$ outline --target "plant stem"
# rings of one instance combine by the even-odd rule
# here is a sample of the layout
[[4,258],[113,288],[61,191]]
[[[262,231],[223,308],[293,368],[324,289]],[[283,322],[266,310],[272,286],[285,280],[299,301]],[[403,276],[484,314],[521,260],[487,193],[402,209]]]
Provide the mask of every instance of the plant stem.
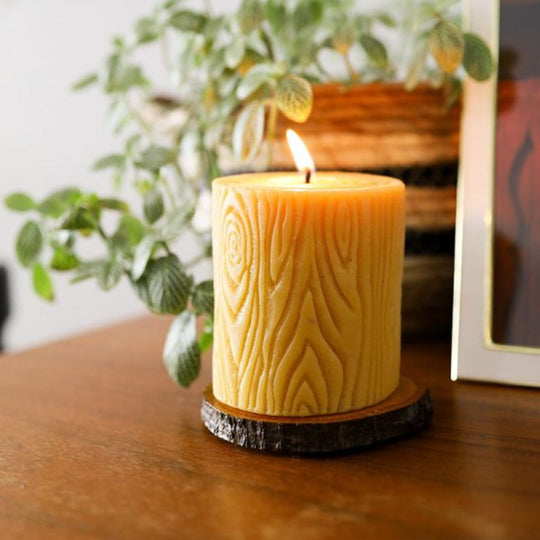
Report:
[[275,137],[275,133],[277,121],[278,108],[276,99],[270,102],[270,108],[269,113],[267,135],[267,154],[266,161],[267,159],[266,167],[270,166],[272,160],[273,154],[273,149]]
[[260,28],[260,35],[269,56],[272,61],[275,61],[275,56],[272,44],[270,38],[264,29]]
[[344,53],[346,54],[342,54],[350,79],[353,82],[359,82],[360,79],[358,74],[356,73],[348,55],[348,54]]
[[101,225],[97,224],[96,229],[99,235],[107,244],[108,246],[109,242],[109,239],[107,235],[105,233]]

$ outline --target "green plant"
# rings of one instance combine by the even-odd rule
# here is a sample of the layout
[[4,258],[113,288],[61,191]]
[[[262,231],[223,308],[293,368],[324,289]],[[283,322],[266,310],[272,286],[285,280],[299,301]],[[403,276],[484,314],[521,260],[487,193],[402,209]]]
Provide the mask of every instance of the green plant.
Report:
[[[57,191],[40,202],[23,193],[13,193],[4,201],[12,210],[34,214],[20,229],[15,246],[20,263],[31,270],[35,292],[48,301],[55,297],[50,271],[72,273],[72,283],[94,278],[101,289],[110,290],[126,277],[141,300],[154,312],[176,314],[164,348],[164,359],[171,378],[187,387],[199,373],[200,353],[212,343],[213,290],[211,281],[197,282],[192,268],[211,255],[210,226],[200,226],[198,215],[208,200],[210,181],[218,175],[231,154],[244,163],[262,154],[269,160],[278,113],[298,123],[308,120],[313,104],[312,83],[337,80],[330,68],[338,62],[346,70],[342,84],[396,80],[403,61],[393,59],[380,37],[385,31],[401,35],[402,49],[412,49],[404,80],[409,90],[425,79],[447,88],[450,101],[459,96],[461,66],[475,79],[486,80],[494,68],[489,48],[476,36],[462,32],[453,14],[455,1],[402,2],[401,20],[392,12],[361,13],[352,0],[244,0],[236,13],[229,15],[186,9],[181,0],[166,0],[149,15],[137,21],[129,37],[114,37],[111,52],[98,72],[86,76],[73,86],[78,90],[95,84],[109,97],[109,121],[122,142],[116,152],[98,159],[93,168],[110,170],[116,188],[136,189],[142,200],[141,208],[132,210],[125,200],[69,188]],[[171,79],[175,94],[169,99],[152,99],[156,84],[150,81],[136,57],[140,48],[156,46]],[[103,257],[86,260],[79,246],[81,238],[92,235],[102,240]],[[186,235],[194,236],[201,251],[190,261],[177,256]],[[178,117],[165,131],[158,120],[149,116],[150,104],[156,116]],[[197,338],[196,316],[204,318],[203,329]],[[103,216],[108,213],[116,214],[113,226]]]

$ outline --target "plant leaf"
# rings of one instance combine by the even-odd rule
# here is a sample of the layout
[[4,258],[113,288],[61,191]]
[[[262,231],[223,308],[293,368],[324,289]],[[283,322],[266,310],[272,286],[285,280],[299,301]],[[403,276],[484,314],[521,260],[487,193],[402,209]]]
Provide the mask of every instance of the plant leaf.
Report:
[[99,198],[99,205],[101,209],[116,210],[122,212],[129,212],[129,205],[125,202],[120,199],[114,198]]
[[149,18],[145,17],[138,20],[135,27],[135,33],[139,44],[146,43],[154,41],[159,37],[160,33],[160,29],[159,25],[156,20]]
[[264,134],[264,106],[258,102],[253,102],[246,106],[238,116],[233,131],[233,149],[237,157],[245,161],[249,161],[255,157],[262,143]]
[[126,91],[133,87],[140,86],[146,86],[149,84],[140,66],[132,64],[127,66],[122,70],[120,72],[120,76],[116,82],[116,86],[115,90],[120,91]]
[[490,77],[493,71],[493,59],[489,48],[485,42],[478,36],[470,33],[464,33],[465,44],[463,60],[463,65],[468,74],[474,79],[478,81],[485,81]]
[[343,55],[348,54],[350,49],[357,39],[357,31],[355,27],[349,22],[346,19],[339,27],[332,39],[332,45],[334,49],[338,52]]
[[184,230],[187,223],[190,222],[193,217],[195,210],[193,206],[185,206],[167,214],[165,218],[159,235],[166,241],[172,241]]
[[148,222],[152,224],[161,218],[164,212],[164,202],[162,193],[157,189],[151,189],[145,193],[143,201],[143,209],[144,215]]
[[89,210],[82,206],[78,206],[71,209],[65,220],[61,223],[60,228],[66,230],[95,230],[97,223]]
[[389,28],[393,28],[397,27],[397,24],[396,19],[387,13],[380,13],[375,16],[376,20],[385,26]]
[[40,227],[36,221],[31,220],[26,222],[20,230],[16,240],[16,253],[20,264],[26,267],[30,266],[36,261],[40,254],[43,246],[43,236]]
[[150,310],[154,311],[154,308],[151,302],[146,276],[143,275],[141,278],[136,281],[132,280],[131,279],[131,283],[139,299],[143,301]]
[[462,84],[461,80],[457,77],[452,76],[447,79],[445,87],[446,99],[444,104],[444,108],[448,110],[458,101],[462,94]]
[[[116,134],[120,133],[124,127],[128,124],[131,118],[131,113],[124,99],[113,98],[108,109],[107,115],[108,124],[112,132]],[[117,174],[123,170],[123,164],[119,163],[118,165],[112,165],[115,169]]]
[[266,2],[265,7],[266,18],[267,18],[272,28],[273,32],[277,34],[283,31],[284,26],[287,20],[287,12],[285,6],[281,4],[271,0]]
[[71,284],[73,284],[81,282],[91,278],[97,277],[98,274],[105,261],[101,260],[91,261],[85,262],[80,264],[75,274],[70,281]]
[[359,40],[361,45],[364,49],[370,60],[374,62],[378,67],[383,68],[388,64],[388,57],[387,52],[385,47],[378,39],[373,36],[365,33],[360,36]]
[[211,279],[207,281],[203,281],[195,286],[191,300],[196,314],[199,315],[206,314],[213,318],[214,312],[214,283]]
[[140,66],[134,64],[124,65],[118,64],[111,70],[108,82],[104,90],[109,93],[122,92],[126,92],[133,87],[138,86],[148,86],[148,81],[144,75]]
[[433,7],[436,11],[441,12],[445,11],[451,7],[459,3],[461,3],[461,0],[438,0],[433,4],[433,2],[429,2],[434,6]]
[[422,40],[418,45],[410,64],[405,80],[405,87],[409,92],[415,88],[422,77],[424,70],[425,64],[429,50],[429,44],[427,40]]
[[171,149],[157,145],[151,145],[142,152],[140,161],[136,164],[141,168],[154,172],[157,172],[162,167],[171,163],[175,160],[175,154]]
[[192,278],[186,274],[178,258],[175,254],[170,254],[157,259],[151,260],[148,266],[146,275],[151,304],[157,313],[166,313],[177,314],[181,312],[186,308],[188,299],[192,288]]
[[311,113],[313,105],[313,94],[311,86],[308,81],[296,75],[290,74],[281,79],[278,84],[276,92],[276,97],[279,109],[288,118],[296,122],[305,122]]
[[145,271],[155,245],[156,240],[153,236],[147,235],[140,241],[135,250],[132,271],[132,278],[135,282],[139,280]]
[[69,271],[79,267],[80,262],[76,255],[72,251],[61,246],[55,248],[50,264],[50,267],[55,270],[60,271]]
[[110,55],[109,55],[105,63],[103,75],[100,76],[104,79],[105,85],[105,90],[107,93],[114,84],[115,79],[116,79],[121,68],[121,52],[116,52]]
[[228,46],[225,52],[225,62],[226,66],[230,69],[235,69],[239,65],[243,58],[246,50],[245,45],[245,40],[241,38],[237,38]]
[[98,76],[96,73],[92,73],[86,75],[78,80],[72,84],[71,89],[74,91],[78,91],[83,89],[91,85],[96,83],[98,80]]
[[226,26],[227,19],[224,15],[218,16],[214,15],[207,18],[204,25],[203,32],[206,38],[210,40],[215,40],[222,29]]
[[128,138],[125,144],[125,150],[126,154],[131,155],[137,146],[140,141],[141,137],[141,134],[137,133],[135,133]]
[[124,214],[121,219],[117,229],[111,238],[112,245],[116,250],[123,251],[139,244],[144,235],[145,228],[141,221],[131,214]]
[[237,16],[238,22],[241,32],[246,34],[254,30],[259,27],[264,18],[264,13],[263,8],[259,0],[244,0],[240,6]]
[[171,9],[175,7],[184,0],[168,0],[162,5],[163,9]]
[[168,332],[163,351],[163,359],[169,376],[177,383],[185,387],[189,387],[192,382],[198,377],[200,370],[200,351],[197,340],[196,331],[196,318],[194,314],[188,311],[183,311],[173,322]]
[[435,25],[430,34],[429,41],[429,45],[431,52],[442,71],[446,73],[452,73],[458,68],[462,61],[464,52],[464,38],[461,31],[458,26],[448,20],[443,20]]
[[76,188],[65,188],[52,193],[41,202],[38,207],[38,211],[42,214],[49,217],[56,218],[54,219],[61,217],[70,206],[78,201],[82,194],[80,190]]
[[274,82],[276,78],[282,74],[282,68],[273,64],[257,64],[251,68],[241,80],[237,88],[237,96],[239,100],[244,100],[252,94],[264,84]]
[[225,57],[226,53],[225,49],[220,49],[210,54],[208,61],[207,67],[209,78],[206,88],[205,100],[205,105],[212,104],[214,103],[213,94],[215,94],[213,81],[221,78],[226,67],[226,62]]
[[294,27],[298,29],[303,29],[311,25],[314,25],[319,23],[321,19],[323,11],[323,3],[319,0],[311,0],[308,2],[303,2],[299,3],[294,12],[293,18],[294,22]]
[[206,21],[206,16],[186,10],[184,10],[173,13],[169,20],[169,24],[176,29],[185,32],[192,32],[197,33],[201,31]]
[[4,199],[5,205],[10,209],[19,212],[25,212],[34,209],[36,205],[35,201],[29,196],[23,193],[17,192],[9,195]]
[[192,296],[192,304],[197,315],[206,314],[212,317],[214,312],[214,289],[212,280],[210,280],[201,282],[195,286]]
[[98,285],[102,290],[108,291],[118,284],[122,276],[123,270],[122,264],[115,259],[112,259],[104,262],[97,268],[96,276]]
[[42,298],[50,302],[54,300],[54,294],[53,285],[49,274],[41,263],[37,263],[33,266],[32,275],[32,280],[34,291]]
[[117,169],[122,168],[125,164],[126,159],[124,155],[118,154],[111,154],[102,157],[97,160],[92,166],[92,170],[101,170],[109,168],[115,168]]

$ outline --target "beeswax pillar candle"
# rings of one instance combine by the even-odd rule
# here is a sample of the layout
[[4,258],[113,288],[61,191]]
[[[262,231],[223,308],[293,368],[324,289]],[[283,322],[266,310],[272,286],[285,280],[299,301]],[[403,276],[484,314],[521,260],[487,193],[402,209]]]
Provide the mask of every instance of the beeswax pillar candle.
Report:
[[213,363],[213,390],[215,397],[226,405],[265,415],[302,416],[336,413],[363,408],[386,398],[398,385],[400,365],[400,310],[404,244],[405,204],[404,185],[399,180],[373,175],[324,172],[305,182],[302,174],[292,173],[249,174],[219,178],[213,182],[213,229],[215,308]]

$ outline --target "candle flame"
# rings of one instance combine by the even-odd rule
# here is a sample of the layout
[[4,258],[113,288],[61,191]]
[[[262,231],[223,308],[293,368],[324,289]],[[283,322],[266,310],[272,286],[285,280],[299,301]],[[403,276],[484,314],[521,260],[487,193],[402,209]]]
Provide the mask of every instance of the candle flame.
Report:
[[297,168],[301,172],[306,173],[306,182],[309,182],[310,177],[315,171],[315,167],[314,162],[304,143],[294,130],[290,129],[287,129],[286,134],[288,143]]

